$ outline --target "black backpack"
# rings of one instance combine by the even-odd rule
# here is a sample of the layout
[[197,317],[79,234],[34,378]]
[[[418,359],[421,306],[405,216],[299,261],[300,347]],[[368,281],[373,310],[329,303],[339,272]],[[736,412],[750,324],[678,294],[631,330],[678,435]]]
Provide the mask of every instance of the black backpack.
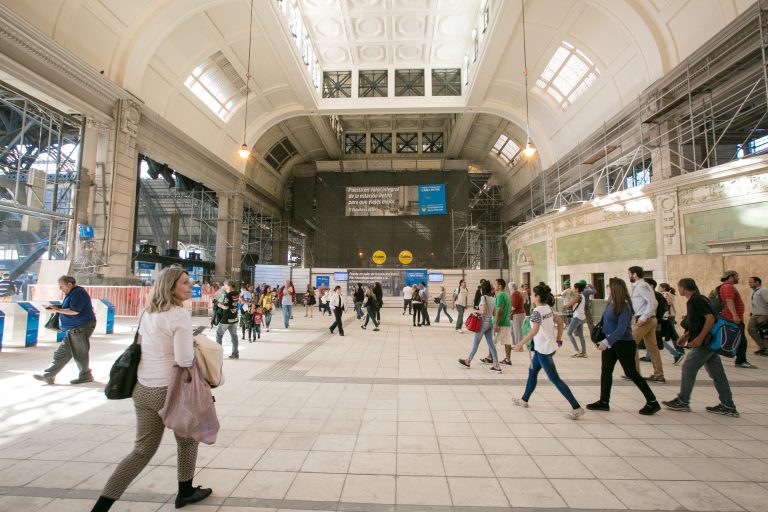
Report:
[[664,316],[668,310],[668,306],[666,300],[662,294],[655,291],[654,293],[658,303],[655,316],[660,323],[663,320]]
[[709,301],[714,310],[716,317],[721,314],[724,308],[724,304],[720,297],[720,290],[722,285],[718,286],[709,293],[708,298]]

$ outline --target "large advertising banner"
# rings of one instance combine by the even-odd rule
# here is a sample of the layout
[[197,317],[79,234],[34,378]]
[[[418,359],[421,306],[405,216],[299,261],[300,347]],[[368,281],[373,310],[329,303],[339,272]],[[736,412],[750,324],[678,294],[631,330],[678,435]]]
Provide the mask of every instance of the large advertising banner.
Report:
[[447,213],[445,184],[428,184],[430,185],[398,186],[375,186],[345,187],[346,216],[399,216],[422,215],[438,215]]

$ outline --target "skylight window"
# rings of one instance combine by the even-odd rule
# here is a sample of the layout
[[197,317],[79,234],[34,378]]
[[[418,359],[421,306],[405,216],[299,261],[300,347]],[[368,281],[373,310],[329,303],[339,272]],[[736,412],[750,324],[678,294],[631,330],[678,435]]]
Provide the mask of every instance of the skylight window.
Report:
[[220,50],[203,63],[195,68],[185,81],[185,85],[213,112],[222,120],[226,120],[238,103],[244,96],[246,86],[244,78],[240,76],[231,63]]
[[519,161],[522,155],[520,147],[512,140],[509,137],[502,133],[491,150],[491,154],[495,155],[502,159],[507,165],[514,166]]
[[591,60],[582,52],[569,43],[563,41],[536,82],[537,86],[548,94],[564,109],[575,102],[599,77],[600,72]]

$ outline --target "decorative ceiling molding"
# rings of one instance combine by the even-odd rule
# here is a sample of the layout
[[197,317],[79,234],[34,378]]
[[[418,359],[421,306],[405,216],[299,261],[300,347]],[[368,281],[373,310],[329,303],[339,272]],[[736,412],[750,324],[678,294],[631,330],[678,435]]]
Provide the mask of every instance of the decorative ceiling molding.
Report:
[[134,98],[131,94],[119,87],[87,63],[4,5],[0,4],[0,52],[18,62],[23,62],[24,67],[38,74],[86,103],[98,107],[101,112],[111,116],[116,100]]

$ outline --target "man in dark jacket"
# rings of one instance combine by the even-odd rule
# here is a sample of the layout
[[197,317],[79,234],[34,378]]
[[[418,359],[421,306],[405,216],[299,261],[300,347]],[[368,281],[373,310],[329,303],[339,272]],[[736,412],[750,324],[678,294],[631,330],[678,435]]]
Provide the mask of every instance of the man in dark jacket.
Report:
[[79,369],[79,378],[70,381],[70,384],[80,384],[94,381],[89,363],[90,338],[95,329],[96,320],[90,296],[85,289],[76,285],[75,277],[65,275],[59,278],[58,283],[59,289],[66,295],[61,305],[52,305],[47,308],[59,314],[59,324],[61,329],[66,335],[55,351],[50,366],[41,374],[35,374],[33,377],[50,385],[54,384],[55,377],[73,357]]

